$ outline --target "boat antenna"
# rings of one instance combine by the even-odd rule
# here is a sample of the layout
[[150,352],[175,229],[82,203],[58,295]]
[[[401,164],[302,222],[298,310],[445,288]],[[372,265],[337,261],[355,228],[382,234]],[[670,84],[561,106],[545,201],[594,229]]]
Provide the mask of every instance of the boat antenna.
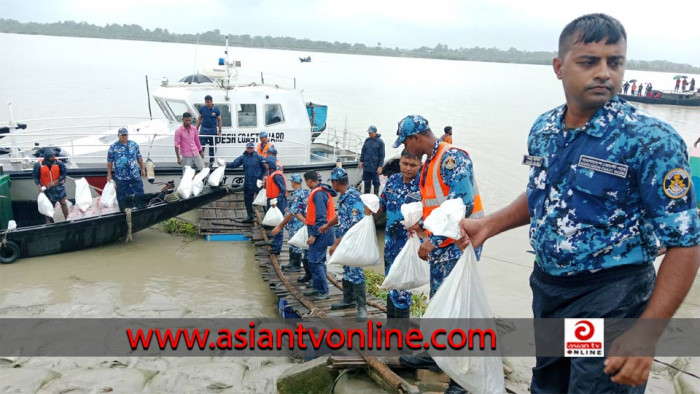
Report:
[[193,70],[192,77],[189,83],[192,84],[193,81],[194,83],[196,73],[197,55],[198,46],[199,38],[199,34],[197,34],[196,39],[195,50],[193,66]]
[[226,35],[225,42],[225,46],[226,68],[227,78],[225,92],[226,90],[226,96],[225,98],[228,102],[229,98],[229,94],[228,91],[230,88],[231,74],[230,70],[229,55],[228,57],[229,49],[229,43],[228,39],[229,37],[230,36]]
[[148,80],[148,76],[146,75],[145,77],[147,93],[147,97],[149,113],[150,120],[152,120],[152,112],[150,98],[150,93]]

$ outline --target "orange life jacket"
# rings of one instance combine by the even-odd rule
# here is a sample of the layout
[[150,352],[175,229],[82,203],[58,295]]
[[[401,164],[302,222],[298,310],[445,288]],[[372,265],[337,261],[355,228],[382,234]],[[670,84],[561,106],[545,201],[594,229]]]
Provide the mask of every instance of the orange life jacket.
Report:
[[309,196],[308,199],[306,218],[307,225],[312,225],[312,226],[316,224],[316,209],[315,204],[313,200],[315,193],[322,191],[326,193],[329,198],[327,206],[327,213],[326,211],[327,222],[330,222],[335,216],[335,212],[334,201],[330,193],[319,186],[312,191]]
[[257,153],[263,157],[263,158],[267,156],[267,151],[271,145],[268,141],[263,149],[262,144],[263,143],[260,143],[258,144],[256,149]]
[[[425,220],[433,210],[440,206],[442,202],[446,201],[449,194],[449,186],[444,183],[441,174],[440,167],[444,153],[451,148],[459,149],[469,155],[465,150],[453,146],[441,141],[438,150],[432,160],[428,163],[424,164],[421,170],[421,181],[419,186],[423,204],[423,219]],[[474,208],[469,218],[480,218],[484,216],[483,207],[476,181],[474,179]],[[452,243],[453,239],[449,238],[438,247],[445,247]],[[427,229],[426,232],[430,233]]]
[[283,172],[281,170],[277,170],[269,175],[267,179],[266,190],[266,195],[268,199],[275,198],[279,197],[281,190],[274,181],[273,177],[278,174],[283,176]]
[[54,163],[49,170],[49,165],[42,164],[43,158],[38,160],[41,166],[40,173],[40,181],[43,186],[48,186],[49,183],[59,178],[60,176],[60,169],[58,163],[58,159],[56,159]]

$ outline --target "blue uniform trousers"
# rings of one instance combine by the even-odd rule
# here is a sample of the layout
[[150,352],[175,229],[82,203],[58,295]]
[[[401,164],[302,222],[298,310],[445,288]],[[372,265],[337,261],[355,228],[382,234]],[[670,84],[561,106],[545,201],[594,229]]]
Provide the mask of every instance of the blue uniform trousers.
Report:
[[313,288],[321,294],[325,294],[329,292],[328,283],[326,276],[326,258],[327,248],[335,242],[335,238],[332,231],[327,231],[326,233],[322,233],[317,236],[314,244],[309,246],[308,255],[312,277]]
[[214,163],[215,152],[214,141],[215,137],[218,133],[216,128],[207,128],[201,127],[199,134],[199,138],[200,144],[204,150],[205,145],[209,145],[208,153],[209,155],[209,159],[210,163]]
[[244,202],[246,209],[246,211],[249,217],[253,217],[253,203],[255,196],[255,194],[259,189],[255,183],[249,183],[245,182],[244,185]]
[[[606,269],[593,273],[585,273],[564,277],[548,275],[536,266],[530,277],[530,284],[533,294],[533,310],[535,318],[638,318],[645,309],[653,291],[655,280],[655,272],[652,264],[646,265],[630,265]],[[646,384],[635,388],[614,383],[610,380],[611,376],[603,373],[605,357],[537,357],[536,365],[533,369],[531,393],[644,393]],[[538,332],[536,320],[535,325],[536,345],[547,343],[551,338],[550,332]],[[609,338],[609,333],[606,329],[605,342],[605,355],[614,338],[620,333]]]
[[[283,242],[284,232],[284,228],[280,229],[282,230],[273,238],[272,252],[277,252],[281,251],[281,249]],[[285,196],[281,195],[277,197],[277,208],[284,214],[285,210],[287,207],[287,200]],[[271,208],[270,207],[270,199],[268,199],[267,209]]]
[[367,194],[371,192],[370,189],[373,184],[374,186],[375,194],[378,194],[380,185],[379,174],[378,175],[375,168],[375,171],[363,171],[362,178],[364,185],[364,193]]

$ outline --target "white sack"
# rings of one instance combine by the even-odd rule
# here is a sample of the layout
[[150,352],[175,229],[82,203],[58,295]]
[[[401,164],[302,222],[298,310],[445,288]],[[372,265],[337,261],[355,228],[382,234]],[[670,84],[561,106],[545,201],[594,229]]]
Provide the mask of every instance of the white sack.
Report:
[[307,244],[308,238],[308,229],[305,224],[302,228],[297,231],[291,239],[287,242],[291,245],[298,247],[302,249],[309,249],[309,245]]
[[368,215],[352,226],[343,237],[328,263],[329,264],[337,264],[358,267],[371,266],[380,263],[380,255],[377,243],[376,230],[374,220],[372,215]]
[[386,289],[405,290],[417,288],[429,282],[430,276],[430,270],[428,261],[420,259],[418,253],[420,245],[420,238],[414,233],[408,240],[395,259],[388,273],[380,287],[382,289]]
[[195,196],[199,195],[202,191],[204,187],[204,179],[210,173],[210,168],[206,167],[194,176],[192,183],[192,195]]
[[195,170],[190,166],[186,166],[180,183],[178,187],[177,192],[178,196],[183,199],[186,199],[190,197],[192,193],[192,180],[195,174]]
[[374,194],[361,194],[361,199],[365,206],[366,206],[374,213],[376,213],[379,209],[380,205],[378,196]]
[[[446,322],[452,322],[453,326],[449,323],[442,324],[448,332],[457,328],[465,330],[464,321],[456,319],[491,319],[491,313],[484,290],[478,275],[476,264],[476,257],[471,244],[464,252],[453,269],[432,298],[421,321],[421,329],[429,330],[430,319],[441,319]],[[480,393],[505,393],[502,361],[501,356],[477,357],[439,357],[434,349],[429,351],[439,367],[455,381],[469,392]],[[493,327],[489,327],[496,333],[496,326],[492,319]],[[478,327],[484,330],[488,327]]]
[[403,217],[404,218],[401,222],[406,228],[410,228],[419,222],[422,217],[423,213],[423,203],[419,201],[413,203],[403,204],[400,209]]
[[115,184],[114,180],[109,180],[111,181],[107,182],[102,192],[100,200],[100,205],[107,208],[112,207],[118,204]]
[[75,197],[76,205],[80,210],[84,212],[88,210],[92,204],[93,199],[91,193],[89,184],[85,178],[80,178],[75,181],[76,192],[75,190]]
[[224,165],[221,165],[212,172],[207,181],[207,182],[209,186],[218,187],[221,183],[224,177],[226,168],[224,162]]
[[38,194],[37,202],[39,211],[42,215],[52,217],[54,216],[54,207],[51,203],[47,196],[42,192]]
[[267,207],[267,202],[266,191],[265,189],[261,189],[253,202],[253,205],[263,206]]
[[430,231],[435,235],[449,237],[447,238],[457,239],[461,238],[461,234],[459,226],[460,220],[465,217],[466,207],[461,199],[451,199],[445,201],[437,208],[431,212],[424,222],[424,227]]
[[278,207],[270,207],[264,217],[262,223],[262,225],[274,227],[280,224],[284,220],[284,216]]

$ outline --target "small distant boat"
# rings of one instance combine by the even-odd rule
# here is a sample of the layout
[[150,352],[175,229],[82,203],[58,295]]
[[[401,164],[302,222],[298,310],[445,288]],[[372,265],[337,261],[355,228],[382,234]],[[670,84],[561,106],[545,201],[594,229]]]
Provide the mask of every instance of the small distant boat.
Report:
[[638,102],[648,104],[676,105],[679,106],[700,106],[700,94],[690,92],[684,93],[654,90],[651,97],[647,97],[646,95],[640,96],[635,95],[619,94],[620,97],[628,101]]
[[301,57],[299,58],[300,62],[311,62],[311,58],[312,57],[308,56],[304,58]]
[[[134,208],[131,212],[131,217],[127,219],[127,214],[123,212],[117,212],[86,218],[49,224],[20,227],[0,233],[0,263],[5,264],[13,263],[17,259],[55,254],[85,249],[105,245],[130,234],[147,228],[188,211],[198,208],[221,198],[230,192],[229,188],[223,187],[212,188],[207,186],[198,196],[172,202],[166,202],[161,199],[142,208]],[[144,201],[158,195],[145,195]]]

